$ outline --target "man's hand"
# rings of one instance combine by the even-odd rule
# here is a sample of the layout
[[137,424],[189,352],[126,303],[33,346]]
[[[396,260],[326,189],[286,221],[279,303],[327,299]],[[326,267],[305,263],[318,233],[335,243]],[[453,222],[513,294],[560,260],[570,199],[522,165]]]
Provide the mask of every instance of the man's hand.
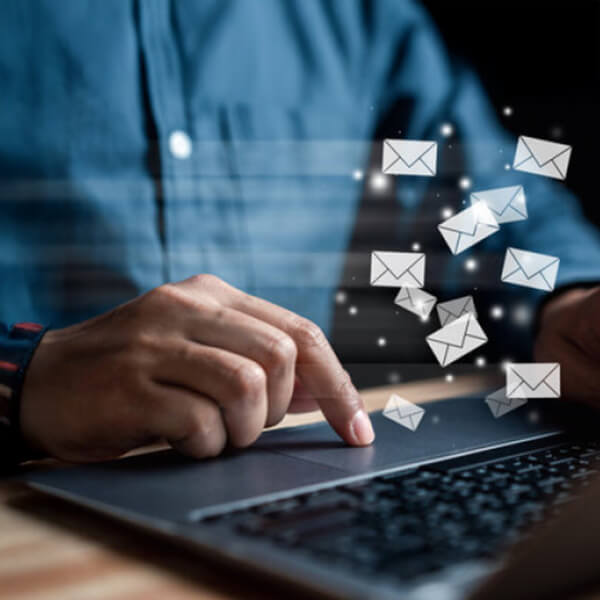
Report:
[[600,407],[600,287],[588,290],[576,289],[565,292],[549,302],[544,308],[540,320],[540,329],[535,346],[535,359],[541,362],[558,362],[561,366],[561,395],[567,398],[577,400]]
[[276,425],[288,411],[321,409],[334,430],[350,445],[367,445],[375,436],[358,393],[317,325],[287,310],[237,290],[211,275],[200,275],[178,283],[164,285],[108,313],[74,326],[46,333],[36,351],[26,373],[21,400],[21,428],[28,444],[61,459],[77,461],[109,459],[157,438],[167,439],[177,450],[198,458],[220,454],[228,440],[235,447],[244,447],[254,442],[265,426]]

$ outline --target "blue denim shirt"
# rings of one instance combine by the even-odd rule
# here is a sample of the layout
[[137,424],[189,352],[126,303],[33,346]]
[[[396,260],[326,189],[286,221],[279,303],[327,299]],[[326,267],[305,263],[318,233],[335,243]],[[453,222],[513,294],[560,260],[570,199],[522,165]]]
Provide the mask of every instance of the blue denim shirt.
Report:
[[[583,220],[577,203],[563,185],[503,168],[511,162],[516,140],[503,133],[474,76],[450,63],[426,14],[413,2],[345,0],[196,0],[60,0],[3,0],[0,33],[0,321],[33,321],[58,327],[91,317],[166,281],[212,272],[235,286],[285,306],[329,328],[333,294],[339,283],[365,180],[353,177],[354,170],[365,170],[376,128],[386,114],[395,137],[438,140],[442,149],[438,178],[398,178],[396,200],[399,211],[396,249],[408,251],[416,238],[428,254],[428,286],[450,297],[464,286],[464,254],[453,260],[436,231],[441,209],[450,202],[458,210],[463,200],[450,200],[447,192],[463,175],[472,178],[474,190],[519,183],[526,187],[530,219],[508,226],[477,248],[482,266],[477,279],[481,292],[532,294],[499,285],[499,263],[507,244],[561,257],[558,285],[600,279],[600,244],[595,230]],[[440,136],[441,123],[452,123],[456,134],[449,140]],[[354,285],[368,286],[367,274],[360,270]]]

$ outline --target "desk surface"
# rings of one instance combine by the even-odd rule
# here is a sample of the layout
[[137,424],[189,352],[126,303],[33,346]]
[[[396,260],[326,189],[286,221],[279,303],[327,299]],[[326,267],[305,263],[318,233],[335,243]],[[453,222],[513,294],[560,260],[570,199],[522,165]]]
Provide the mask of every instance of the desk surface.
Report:
[[[162,600],[273,599],[282,597],[282,590],[264,579],[247,575],[233,577],[226,566],[203,565],[198,557],[152,536],[62,501],[53,499],[15,483],[0,483],[0,597],[6,600]],[[453,383],[438,380],[377,388],[362,393],[369,410],[380,410],[393,391],[412,401],[424,402],[449,396],[472,393],[490,385],[490,377],[457,377]],[[289,415],[279,426],[291,426],[321,420],[320,412],[301,415]],[[304,597],[285,590],[287,600]]]

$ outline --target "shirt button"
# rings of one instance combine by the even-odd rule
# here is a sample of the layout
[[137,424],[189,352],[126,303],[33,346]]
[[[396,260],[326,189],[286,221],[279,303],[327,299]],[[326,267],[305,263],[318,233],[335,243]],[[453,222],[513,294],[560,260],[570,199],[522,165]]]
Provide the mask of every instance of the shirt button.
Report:
[[178,159],[187,159],[191,155],[192,149],[192,143],[190,137],[184,131],[176,130],[170,134],[168,142],[170,151],[173,156]]

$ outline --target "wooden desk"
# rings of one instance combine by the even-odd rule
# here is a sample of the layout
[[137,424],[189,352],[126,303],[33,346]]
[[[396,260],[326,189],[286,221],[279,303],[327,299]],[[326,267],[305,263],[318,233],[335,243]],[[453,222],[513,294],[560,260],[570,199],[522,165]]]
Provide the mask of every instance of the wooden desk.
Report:
[[[0,483],[0,599],[5,600],[159,600],[220,599],[269,600],[285,596],[287,600],[305,597],[280,588],[266,580],[251,576],[234,574],[225,566],[203,565],[199,557],[154,537],[65,502],[47,497],[16,483]],[[441,380],[383,387],[363,392],[369,411],[382,409],[392,391],[412,401],[424,402],[452,395],[471,393],[496,383],[489,377],[459,377],[451,384]],[[320,412],[289,416],[279,426],[291,426],[321,420]]]

